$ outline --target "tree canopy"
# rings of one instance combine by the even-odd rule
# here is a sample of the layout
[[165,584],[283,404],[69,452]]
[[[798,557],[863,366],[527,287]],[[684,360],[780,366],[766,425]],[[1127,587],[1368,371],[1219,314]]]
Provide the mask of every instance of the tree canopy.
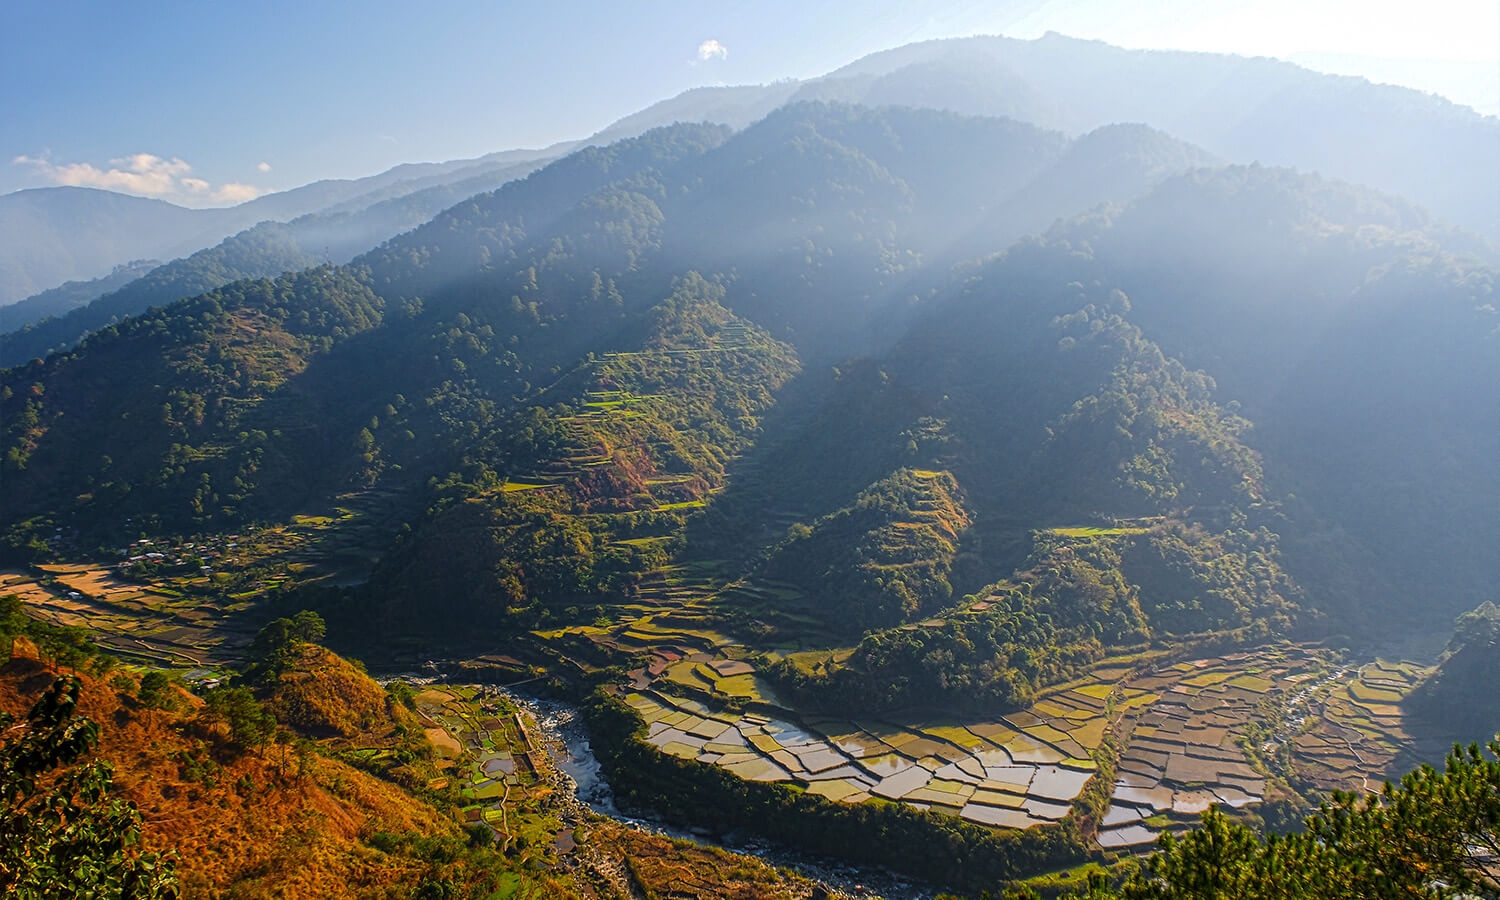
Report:
[[25,898],[165,898],[178,896],[173,860],[139,850],[142,816],[133,804],[112,795],[112,765],[102,760],[82,761],[98,743],[99,728],[93,721],[75,714],[81,685],[76,677],[60,677],[33,706],[22,723],[15,723],[11,715],[0,711],[0,827],[0,895]]

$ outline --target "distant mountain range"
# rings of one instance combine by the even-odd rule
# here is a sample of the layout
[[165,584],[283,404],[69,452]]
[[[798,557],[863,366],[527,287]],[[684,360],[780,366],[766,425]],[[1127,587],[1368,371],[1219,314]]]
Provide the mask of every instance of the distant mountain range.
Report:
[[[487,191],[577,147],[605,144],[671,123],[703,121],[743,128],[783,104],[818,100],[931,108],[985,116],[1004,116],[1068,134],[1084,134],[1114,123],[1140,123],[1202,148],[1200,159],[1291,166],[1399,194],[1427,207],[1441,220],[1495,241],[1500,234],[1500,121],[1418,92],[1316,73],[1276,60],[1171,51],[1132,51],[1051,34],[1033,41],[993,37],[932,41],[876,53],[818,79],[769,85],[698,88],[626,117],[587,139],[536,151],[505,151],[470,160],[404,165],[364,179],[322,181],[227,209],[189,210],[154,201],[79,187],[23,191],[0,197],[0,307],[72,279],[83,283],[11,310],[0,321],[0,364],[13,364],[73,344],[79,337],[150,305],[226,284],[237,277],[272,276],[291,260],[342,262],[472,194]],[[247,262],[235,243],[266,245],[268,233],[245,237],[160,273],[129,291],[104,298],[124,286],[113,268],[132,259],[186,256],[263,221],[289,222],[291,230],[274,232],[277,251]],[[1113,194],[1077,186],[1077,196],[1125,201],[1147,185],[1116,180]],[[1051,224],[1031,219],[1005,225],[1018,234]],[[48,316],[60,317],[21,334],[13,333]],[[97,308],[66,314],[96,298],[105,299]],[[1062,174],[1053,191],[1070,181]]]
[[[197,642],[184,631],[316,610],[339,646],[394,672],[446,660],[448,672],[505,673],[594,692],[582,712],[618,800],[686,821],[758,827],[802,845],[974,889],[1081,862],[1120,808],[1134,827],[1176,829],[1215,798],[1274,825],[1306,790],[1371,784],[1359,746],[1406,759],[1400,703],[1416,667],[1358,659],[1427,653],[1454,634],[1439,674],[1407,699],[1467,730],[1494,724],[1500,561],[1500,343],[1493,199],[1496,124],[1429,96],[1313,74],[1275,61],[1130,51],[1052,36],[1034,42],[982,39],[911,45],[809,82],[695,91],[628,118],[575,147],[395,171],[360,184],[326,184],[255,208],[282,212],[164,264],[128,264],[93,285],[67,283],[16,306],[50,314],[0,341],[0,568],[28,568],[61,605],[132,610],[117,639]],[[458,797],[457,766],[433,771],[402,696],[318,647],[270,651],[242,675],[296,662],[261,694],[294,727],[354,722],[402,742],[387,753],[358,734],[349,758],[406,784]],[[69,190],[11,195],[58,247],[72,234],[44,209],[50,197],[71,209],[80,242],[137,254],[205,238],[165,204]],[[958,818],[977,795],[1030,805],[1043,767],[1078,778],[1061,822]],[[271,752],[223,771],[216,794],[184,792],[181,809],[246,807]],[[121,579],[173,578],[148,590],[172,603],[134,616],[147,582],[99,599],[60,592],[125,556]],[[508,848],[551,846],[564,832],[500,818]],[[1304,740],[1326,746],[1339,783],[1299,776]],[[436,847],[362,826],[340,846]],[[823,773],[851,779],[852,795],[816,792]],[[772,764],[807,790],[758,784]],[[695,699],[646,716],[667,689]],[[1172,788],[1158,803],[1125,776]],[[54,648],[76,646],[83,630],[58,630]],[[911,772],[925,788],[881,791]],[[318,850],[333,873],[354,858]],[[184,558],[125,549],[182,546]]]
[[530,162],[553,158],[573,146],[567,144],[541,151],[502,151],[474,159],[442,163],[401,165],[375,176],[350,180],[323,180],[226,208],[190,209],[160,201],[91,188],[63,187],[23,190],[0,196],[0,306],[71,281],[106,278],[113,268],[134,259],[183,257],[263,221],[286,222],[318,211],[328,215],[347,214],[424,190],[459,183]]

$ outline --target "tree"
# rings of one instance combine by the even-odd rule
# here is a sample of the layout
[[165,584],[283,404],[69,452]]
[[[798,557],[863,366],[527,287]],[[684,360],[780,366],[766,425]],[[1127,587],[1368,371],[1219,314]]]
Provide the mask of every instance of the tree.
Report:
[[1231,822],[1216,809],[1205,813],[1202,826],[1179,839],[1167,834],[1160,839],[1159,852],[1129,879],[1118,894],[1095,888],[1088,897],[1122,897],[1128,900],[1238,900],[1447,897],[1500,898],[1500,740],[1490,742],[1487,755],[1476,745],[1452,750],[1442,771],[1426,765],[1374,796],[1338,793],[1308,819],[1306,832],[1262,839],[1247,827]]
[[76,677],[59,677],[32,707],[23,723],[17,724],[9,714],[0,712],[4,741],[0,746],[0,896],[41,898],[165,898],[178,896],[173,860],[139,850],[141,817],[134,805],[111,795],[113,767],[102,759],[80,764],[79,759],[98,744],[99,726],[75,713],[81,684]]
[[278,618],[265,625],[257,634],[249,649],[250,663],[245,672],[246,681],[263,684],[274,681],[292,661],[298,644],[320,642],[326,634],[326,624],[320,615],[304,609],[291,618]]
[[176,699],[172,687],[172,678],[166,673],[159,670],[152,670],[142,676],[136,696],[143,705],[158,709],[174,709]]
[[241,686],[216,688],[207,694],[205,707],[200,717],[209,724],[223,723],[228,728],[230,745],[241,750],[258,748],[269,742],[276,732],[277,724],[274,715],[262,708],[248,688]]

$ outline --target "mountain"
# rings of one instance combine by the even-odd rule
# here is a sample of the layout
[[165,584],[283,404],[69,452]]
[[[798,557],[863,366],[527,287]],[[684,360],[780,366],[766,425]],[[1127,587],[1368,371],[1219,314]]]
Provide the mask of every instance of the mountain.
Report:
[[[1500,377],[1490,266],[1469,252],[1485,246],[1397,197],[1264,165],[1197,168],[1203,153],[1143,127],[1113,127],[1075,140],[1018,122],[926,110],[803,104],[780,109],[744,131],[685,124],[579,152],[455,206],[350,263],[223,287],[102,329],[71,351],[5,372],[6,553],[26,559],[59,527],[106,546],[138,531],[185,534],[278,520],[352,490],[404,497],[402,516],[367,585],[315,597],[332,621],[372,649],[463,645],[611,615],[673,558],[736,571],[762,599],[726,619],[781,640],[854,642],[854,655],[809,672],[792,663],[772,671],[785,693],[810,708],[886,708],[925,699],[1009,710],[1110,652],[1151,641],[1351,633],[1372,639],[1474,606],[1500,572],[1483,536],[1494,532],[1495,381]],[[1047,235],[1010,243],[1018,223],[1061,220]],[[954,269],[955,246],[989,254]]]
[[[427,221],[435,213],[461,199],[493,188],[532,171],[536,163],[518,162],[473,175],[463,171],[461,181],[441,183],[360,206],[343,205],[344,211],[311,213],[286,223],[264,222],[224,239],[218,245],[149,270],[135,279],[48,318],[22,324],[0,338],[0,366],[17,365],[72,346],[89,333],[155,306],[202,293],[241,279],[272,277],[327,261],[347,262],[352,256],[404,230]],[[35,308],[29,299],[2,309]]]
[[[1050,34],[1033,41],[989,37],[925,42],[871,55],[815,80],[767,85],[694,89],[620,120],[587,139],[537,151],[505,151],[470,160],[401,166],[363,179],[322,181],[223,210],[179,211],[176,232],[154,221],[131,226],[132,236],[115,236],[120,225],[99,224],[97,260],[64,263],[98,241],[75,239],[63,248],[41,208],[42,195],[8,203],[32,208],[7,214],[0,200],[0,232],[27,236],[8,245],[16,260],[0,259],[0,270],[13,283],[7,294],[0,284],[0,305],[71,278],[93,276],[124,260],[120,248],[148,233],[162,238],[135,255],[166,258],[201,248],[259,221],[297,219],[297,249],[320,258],[340,263],[468,196],[484,191],[583,144],[601,145],[677,122],[710,121],[742,129],[786,103],[821,101],[923,107],[984,116],[1004,116],[1068,134],[1085,134],[1123,123],[1139,123],[1199,148],[1195,165],[1215,159],[1299,168],[1411,198],[1449,223],[1500,241],[1500,122],[1419,92],[1313,72],[1276,60],[1164,51],[1132,51]],[[115,303],[84,320],[58,324],[6,358],[8,365],[65,345],[120,315],[144,310]],[[1134,183],[1121,172],[1105,176],[1116,188],[1077,184],[1074,173],[1061,171],[1033,190],[1060,192],[1072,185],[1077,199],[1127,201],[1158,179],[1143,171]],[[1033,210],[1018,196],[1007,213],[997,213],[996,227],[1013,238],[1051,224],[1047,216],[1082,211],[1059,194]],[[268,278],[279,272],[262,269],[243,273]],[[4,231],[11,219],[21,231]]]
[[[681,123],[573,153],[462,201],[349,261],[238,281],[132,315],[0,376],[0,561],[11,566],[138,555],[121,577],[175,571],[154,595],[209,621],[319,612],[343,648],[399,669],[427,662],[595,692],[584,711],[619,798],[690,820],[773,830],[830,851],[864,833],[881,836],[857,856],[974,888],[1080,861],[1114,803],[1115,775],[1176,752],[1164,709],[1201,709],[1225,732],[1210,761],[1252,776],[1266,821],[1278,815],[1274,791],[1309,789],[1284,760],[1325,742],[1338,762],[1365,720],[1398,744],[1398,700],[1419,678],[1415,665],[1345,662],[1339,647],[1385,654],[1462,632],[1420,705],[1451,711],[1494,666],[1492,593],[1497,578],[1500,334],[1490,245],[1402,197],[1292,168],[1230,164],[1144,124],[1101,127],[1076,138],[1015,120],[928,109],[815,102],[781,106],[746,128]],[[910,805],[956,803],[936,788],[895,803],[827,802],[811,774],[838,752],[802,737],[838,728],[881,749],[845,770],[906,754],[910,780],[963,790],[1024,767],[1069,768],[1077,793],[1048,808],[1062,820],[994,830]],[[245,673],[281,718],[358,753],[371,729],[417,736],[386,696],[328,651],[261,657]],[[1286,710],[1310,695],[1328,708],[1281,753],[1250,756]],[[1241,725],[1218,704],[1232,690],[1239,710],[1270,710],[1264,723]],[[749,746],[795,775],[796,785],[756,783],[767,772]],[[67,587],[104,577],[51,564],[40,570]],[[296,246],[287,226],[262,226],[271,247]],[[421,757],[381,756],[391,775]],[[1203,768],[1171,778],[1197,793]]]
[[[110,852],[127,859],[166,851],[167,882],[184,896],[390,898],[421,896],[506,896],[520,898],[599,898],[665,891],[691,884],[696,897],[805,900],[822,889],[806,879],[755,859],[628,828],[555,799],[556,776],[546,769],[532,772],[528,787],[494,799],[494,829],[477,816],[481,808],[448,784],[475,757],[438,753],[426,734],[445,734],[432,719],[420,719],[412,689],[386,691],[354,663],[313,644],[297,645],[277,683],[255,693],[245,687],[196,687],[196,697],[160,670],[127,674],[112,658],[93,656],[87,671],[72,673],[75,697],[48,705],[55,661],[9,630],[1,632],[7,657],[0,665],[0,711],[20,721],[8,727],[0,751],[44,772],[60,768],[84,785],[63,783],[73,802],[54,816],[37,813],[33,787],[7,772],[8,826],[19,844],[32,828],[63,838],[50,844],[56,854],[66,849],[69,875],[81,889],[105,881],[98,859]],[[52,863],[17,853],[25,862],[4,872],[5,885],[25,887]],[[100,847],[103,828],[134,821],[137,829],[123,848]],[[28,727],[27,708],[61,716],[67,730]],[[87,752],[82,762],[72,764],[64,739]],[[273,726],[243,742],[250,724]],[[154,884],[163,881],[161,869],[149,868]]]
[[[697,89],[650,108],[653,122],[710,120],[731,123],[739,111],[778,103],[814,100],[925,107],[986,116],[1002,115],[1073,135],[1114,124],[1142,123],[1193,144],[1226,161],[1290,167],[1372,187],[1414,200],[1443,220],[1497,241],[1500,235],[1500,120],[1421,92],[1345,76],[1324,75],[1275,59],[1177,51],[1139,51],[1050,33],[1034,40],[982,37],[928,41],[872,54],[822,77],[802,82],[789,95],[785,84],[748,88]],[[725,98],[717,104],[708,92],[716,90]]]
[[0,365],[16,365],[70,347],[95,330],[161,304],[201,294],[234,281],[304,269],[321,260],[300,250],[285,226],[268,222],[226,239],[218,245],[152,269],[116,289],[70,311],[29,324],[0,337]]
[[211,229],[197,212],[160,201],[87,188],[59,187],[14,192],[0,197],[0,233],[7,236],[0,251],[0,305],[8,304],[71,280],[99,278],[127,260],[146,258],[173,258],[215,242],[221,235],[205,236]]
[[156,268],[161,262],[154,260],[136,260],[115,266],[109,275],[87,281],[72,281],[0,308],[0,334],[8,333],[45,318],[62,315],[135,280]]
[[[475,191],[493,188],[495,172],[519,172],[561,154],[569,145],[553,149],[504,151],[476,159],[436,164],[408,164],[367,178],[322,180],[225,208],[187,209],[169,203],[89,188],[62,187],[17,191],[0,198],[0,234],[6,237],[0,256],[0,307],[69,281],[101,278],[126,261],[143,258],[171,259],[193,253],[263,221],[288,221],[322,211],[336,217],[435,188],[444,200],[414,219],[397,217],[395,231],[379,227],[373,240],[356,228],[351,256],[405,227],[422,222],[434,212],[466,194],[444,194],[442,187],[475,181]],[[328,236],[323,243],[337,243],[340,238]],[[336,218],[322,226],[333,231]]]

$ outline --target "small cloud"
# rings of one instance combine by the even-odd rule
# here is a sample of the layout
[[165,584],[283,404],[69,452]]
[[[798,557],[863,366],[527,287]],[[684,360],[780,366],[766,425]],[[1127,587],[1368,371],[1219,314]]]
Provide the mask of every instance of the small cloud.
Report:
[[697,59],[700,63],[716,59],[722,60],[727,59],[728,51],[727,47],[716,39],[708,39],[700,43],[697,49]]
[[262,161],[256,165],[257,170],[263,173],[267,173],[271,171],[272,167],[269,163]]
[[206,180],[190,177],[180,179],[180,185],[191,193],[197,194],[205,192],[210,188],[210,184]]
[[212,199],[218,202],[234,204],[241,203],[255,198],[266,192],[262,189],[248,184],[230,182],[222,185],[212,193]]

